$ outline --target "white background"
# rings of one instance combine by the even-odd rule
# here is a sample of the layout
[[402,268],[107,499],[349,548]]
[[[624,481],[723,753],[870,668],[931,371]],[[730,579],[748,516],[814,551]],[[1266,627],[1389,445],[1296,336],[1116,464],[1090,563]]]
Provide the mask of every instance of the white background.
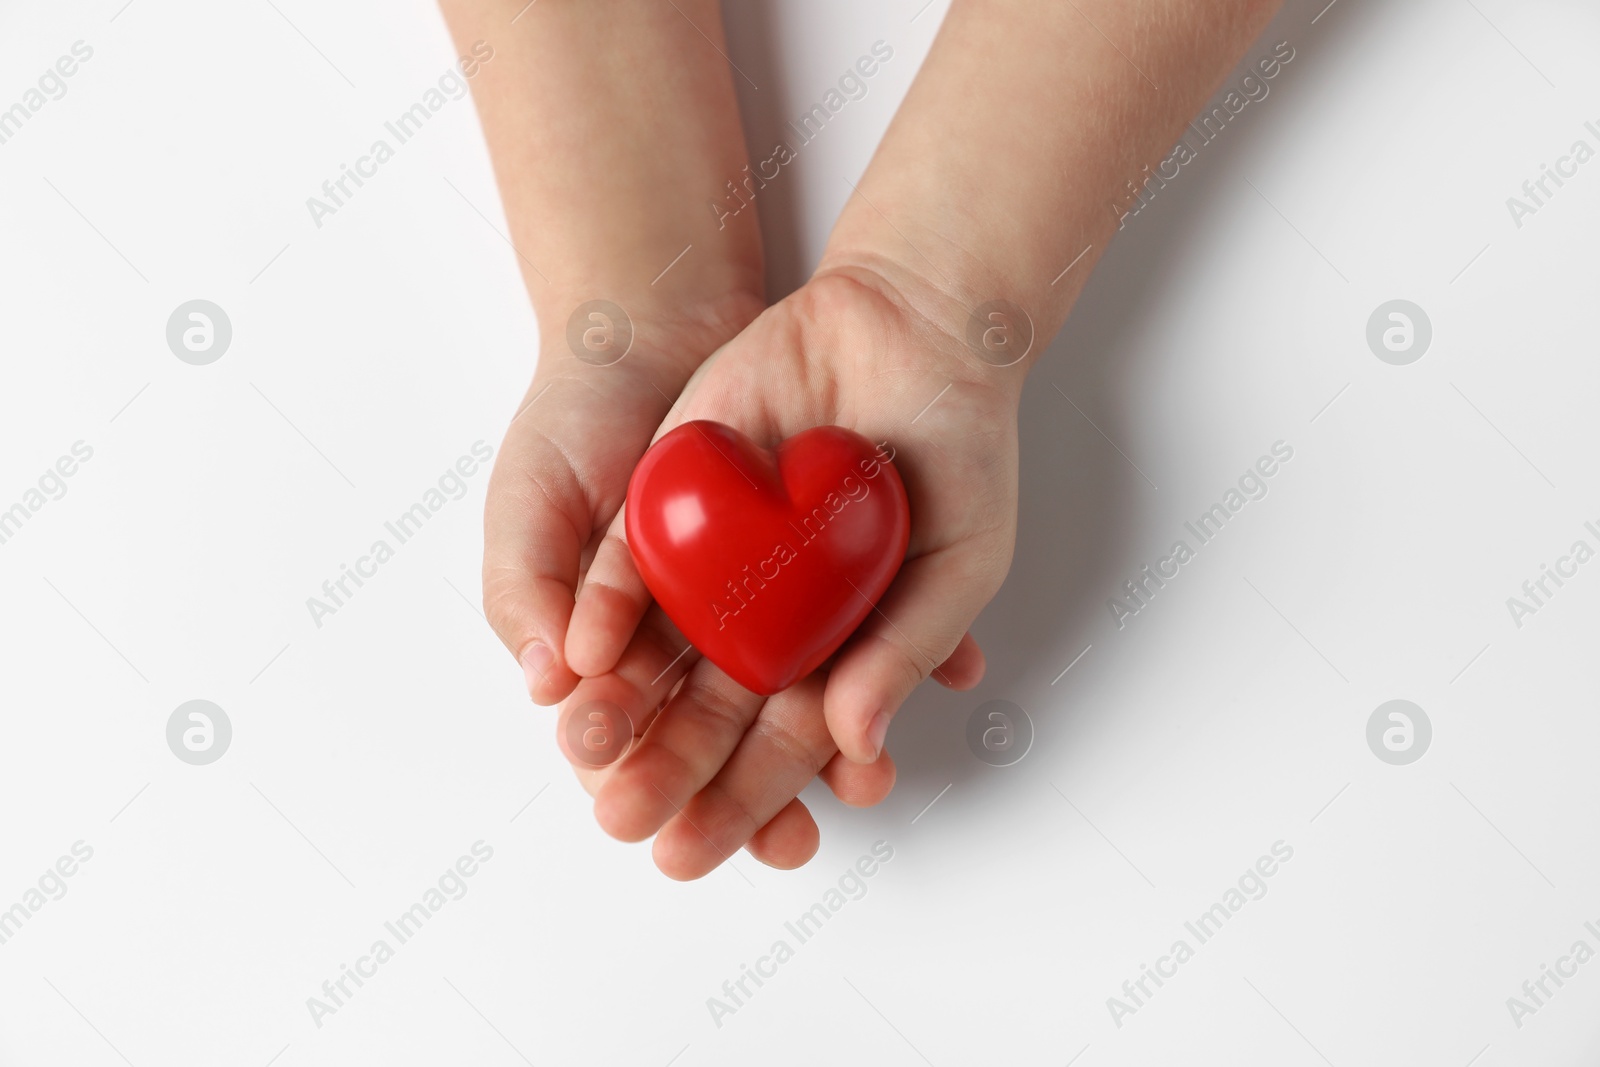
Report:
[[[1518,1029],[1505,1002],[1600,920],[1595,643],[1600,564],[1587,566],[1518,629],[1505,602],[1597,520],[1594,319],[1600,162],[1590,163],[1519,230],[1504,202],[1600,119],[1600,14],[1575,0],[1294,1],[1250,56],[1289,40],[1296,58],[1117,239],[1024,400],[1020,543],[1010,580],[976,627],[991,667],[978,693],[919,692],[889,739],[902,778],[884,806],[850,812],[813,787],[823,851],[800,872],[772,872],[743,855],[698,884],[668,882],[639,847],[607,839],[476,605],[484,473],[318,630],[304,604],[479,439],[495,446],[536,361],[535,333],[470,103],[453,103],[319,231],[304,205],[456,58],[429,4],[100,0],[0,9],[0,108],[81,39],[95,55],[0,153],[0,509],[12,505],[79,439],[94,455],[0,552],[0,909],[14,904],[80,839],[94,855],[0,952],[0,1064],[867,1064],[1582,1064],[1600,1057],[1600,963],[1591,963]],[[942,3],[764,0],[729,14],[751,146],[767,146],[879,38],[897,54],[761,200],[777,291],[803,277],[933,37]],[[1118,631],[1105,602],[1280,439],[1295,457],[1141,614]],[[305,1005],[479,839],[495,851],[469,885],[320,1029]],[[1114,1023],[1107,1002],[1281,839],[1294,858],[1136,1014]],[[715,1025],[707,1005],[880,839],[895,857],[734,1015]],[[981,764],[964,742],[969,715],[996,697],[1026,708],[1037,739],[1015,767]],[[1434,324],[1431,350],[1409,367],[1380,363],[1364,341],[1368,315],[1394,297],[1418,302]],[[235,334],[224,359],[194,368],[166,348],[167,316],[194,297],[224,306]],[[196,697],[224,707],[235,735],[219,763],[189,767],[166,747],[168,715]],[[1390,767],[1367,748],[1367,717],[1394,697],[1425,708],[1435,736],[1419,763]]]

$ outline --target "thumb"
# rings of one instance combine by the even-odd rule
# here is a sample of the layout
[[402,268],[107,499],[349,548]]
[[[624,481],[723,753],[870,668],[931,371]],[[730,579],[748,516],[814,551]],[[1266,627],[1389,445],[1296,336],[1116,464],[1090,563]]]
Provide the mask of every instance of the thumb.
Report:
[[485,513],[485,547],[483,565],[484,611],[489,624],[522,666],[530,698],[542,705],[555,705],[571,692],[578,680],[563,658],[562,651],[573,608],[582,551],[589,534],[589,508],[578,477],[558,451],[541,437],[517,441],[509,433],[490,480]]

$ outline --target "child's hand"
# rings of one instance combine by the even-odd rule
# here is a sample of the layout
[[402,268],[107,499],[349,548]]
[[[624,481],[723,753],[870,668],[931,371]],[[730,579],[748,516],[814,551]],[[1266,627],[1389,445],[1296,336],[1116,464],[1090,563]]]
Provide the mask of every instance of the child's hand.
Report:
[[[565,646],[574,595],[596,543],[622,504],[629,476],[658,424],[699,362],[750,322],[765,304],[759,225],[754,210],[719,219],[707,206],[747,161],[730,68],[705,59],[725,50],[717,0],[534,4],[521,0],[444,0],[444,10],[461,54],[479,57],[470,78],[505,206],[507,234],[539,320],[541,348],[537,374],[509,426],[490,485],[485,524],[484,599],[488,620],[523,667],[533,700],[549,705],[568,695],[584,666],[566,661]],[[631,318],[632,344],[621,357],[569,340],[569,321],[594,299],[615,303]],[[592,320],[581,314],[574,333],[584,341]]]
[[635,319],[632,350],[613,366],[585,362],[568,350],[563,321],[544,325],[539,368],[506,433],[490,482],[485,516],[484,607],[491,626],[523,666],[530,694],[537,703],[554,704],[569,694],[579,678],[563,651],[576,593],[598,540],[621,508],[631,472],[651,440],[651,434],[703,356],[731,338],[760,311],[761,301],[752,294],[731,294],[704,310],[683,312],[677,319]]
[[[834,266],[764,314],[699,369],[657,434],[697,417],[722,421],[768,445],[815,425],[838,424],[890,445],[910,498],[912,529],[907,561],[876,609],[825,669],[769,700],[752,695],[692,651],[675,661],[685,644],[652,602],[629,556],[620,516],[602,541],[574,610],[567,646],[573,657],[609,673],[581,681],[563,709],[563,727],[602,701],[621,707],[642,737],[620,762],[592,776],[597,818],[608,832],[627,841],[658,833],[654,855],[661,870],[679,879],[704,875],[746,842],[798,864],[814,851],[817,828],[796,796],[817,773],[848,803],[876,803],[893,783],[893,766],[880,750],[888,721],[916,685],[931,674],[952,688],[970,688],[982,678],[983,657],[966,630],[1003,581],[1014,546],[1016,503],[1016,417],[1023,367],[994,367],[966,347],[967,311],[959,303],[905,272],[895,271],[892,282],[859,266]],[[657,715],[657,706],[679,677],[685,687]],[[568,756],[583,762],[563,728]]]

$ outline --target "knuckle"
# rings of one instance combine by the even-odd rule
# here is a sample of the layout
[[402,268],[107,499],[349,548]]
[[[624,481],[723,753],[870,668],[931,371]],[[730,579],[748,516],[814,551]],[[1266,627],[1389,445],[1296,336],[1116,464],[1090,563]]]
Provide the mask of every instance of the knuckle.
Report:
[[909,646],[909,639],[899,639],[889,634],[879,632],[874,634],[889,651],[889,658],[897,677],[900,690],[909,691],[928,678],[937,665],[932,659],[919,650]]
[[760,717],[752,727],[750,733],[755,737],[768,743],[796,765],[805,769],[808,777],[816,775],[832,756],[832,751],[815,742],[799,735],[788,725],[767,717]]
[[[522,616],[519,599],[510,591],[490,585],[485,585],[482,606],[489,625],[509,648],[515,645],[519,638],[520,620]],[[513,647],[514,652],[519,650]]]
[[608,530],[602,537],[600,551],[619,559],[632,559],[624,536],[613,530]]
[[[647,620],[632,632],[628,641],[637,651],[632,654],[638,656],[638,679],[633,684],[643,697],[653,690],[660,683],[667,683],[667,691],[688,668],[686,652],[660,625],[652,625],[652,620]],[[628,673],[632,678],[634,668],[630,667]]]
[[686,697],[717,734],[725,736],[740,736],[746,728],[747,717],[735,698],[712,685],[697,685]]
[[581,580],[579,592],[604,593],[625,603],[630,610],[641,610],[649,601],[648,591],[632,565],[632,558],[625,540],[613,533],[607,532],[597,545],[589,568]]
[[664,803],[676,811],[682,806],[672,797],[691,794],[695,778],[694,769],[682,753],[668,745],[647,738],[613,771],[611,788],[642,798],[643,806],[653,809]]
[[710,829],[702,829],[702,825],[710,821],[701,817],[700,824],[690,823],[708,843],[712,844],[717,851],[725,854],[743,845],[764,823],[757,815],[745,798],[714,781],[704,791],[717,801],[727,817],[718,819]]

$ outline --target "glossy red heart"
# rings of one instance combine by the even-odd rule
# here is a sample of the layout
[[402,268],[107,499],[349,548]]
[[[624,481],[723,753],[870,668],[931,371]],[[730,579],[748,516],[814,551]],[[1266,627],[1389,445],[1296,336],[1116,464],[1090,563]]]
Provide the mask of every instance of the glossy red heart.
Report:
[[847,429],[830,426],[805,430],[768,451],[726,424],[696,420],[670,430],[647,451],[630,480],[626,504],[626,532],[632,557],[652,595],[693,646],[741,685],[763,696],[781,691],[820,666],[860,624],[889,585],[904,559],[909,537],[909,509],[905,490],[888,450]]

